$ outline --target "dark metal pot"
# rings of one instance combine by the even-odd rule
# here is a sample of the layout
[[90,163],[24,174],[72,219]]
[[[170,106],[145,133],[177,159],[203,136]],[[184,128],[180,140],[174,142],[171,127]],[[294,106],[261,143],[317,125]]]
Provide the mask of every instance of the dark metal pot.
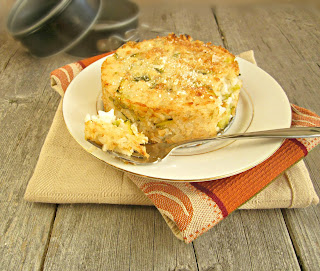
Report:
[[138,25],[139,8],[135,3],[125,0],[106,0],[102,2],[101,12],[97,22],[92,27],[85,37],[69,50],[67,53],[82,57],[87,57],[103,53],[104,52],[115,50],[124,43],[130,40],[138,41],[139,38],[137,29]]
[[34,55],[40,57],[50,56],[63,51],[67,50],[83,38],[98,18],[101,7],[100,0],[18,0],[10,12],[7,22],[7,27],[11,35],[18,40]]

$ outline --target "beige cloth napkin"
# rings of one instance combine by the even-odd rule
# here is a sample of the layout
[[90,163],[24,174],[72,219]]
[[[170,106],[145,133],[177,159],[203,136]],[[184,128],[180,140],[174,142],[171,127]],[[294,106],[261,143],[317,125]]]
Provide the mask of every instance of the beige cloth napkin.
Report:
[[[83,149],[72,137],[69,133],[64,122],[62,111],[62,101],[58,108],[51,127],[40,154],[40,156],[33,175],[29,182],[25,194],[25,200],[33,202],[60,203],[100,203],[119,204],[142,205],[153,205],[149,198],[130,180],[130,174],[121,172],[94,157]],[[293,208],[306,207],[312,204],[317,204],[319,199],[315,191],[307,170],[303,161],[300,161],[282,174],[272,183],[246,203],[239,208],[244,209],[281,208]],[[255,63],[253,51],[249,51],[238,55],[242,58]],[[59,91],[59,86],[55,86],[56,90]]]

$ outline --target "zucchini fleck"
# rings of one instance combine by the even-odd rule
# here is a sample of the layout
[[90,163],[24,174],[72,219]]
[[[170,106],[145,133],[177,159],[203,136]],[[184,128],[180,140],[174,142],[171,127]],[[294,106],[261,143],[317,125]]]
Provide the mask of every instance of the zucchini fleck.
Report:
[[118,87],[116,91],[118,93],[122,93],[122,85],[125,80],[123,78],[120,82]]
[[129,120],[127,120],[124,122],[126,126],[127,126],[129,131],[131,132],[129,133],[133,135],[134,134],[131,128],[131,121]]
[[160,68],[154,68],[155,70],[161,74],[164,72],[164,69]]
[[195,72],[205,75],[212,73],[212,71],[206,70],[198,70]]
[[239,85],[235,85],[231,87],[231,91],[233,92],[239,90],[240,88],[240,86]]
[[116,119],[113,123],[113,125],[117,126],[118,127],[120,125],[121,121],[119,118],[117,121]]
[[225,116],[219,121],[217,125],[220,129],[224,129],[229,123],[231,115],[232,109],[233,108],[227,108],[226,113],[225,111]]
[[158,84],[155,82],[151,84],[150,88],[152,89],[156,88]]
[[163,128],[173,123],[173,119],[168,119],[166,120],[155,124],[155,126],[158,128]]
[[149,81],[150,81],[150,77],[148,75],[144,75],[142,76],[138,76],[134,77],[134,81],[141,81],[141,80],[146,82]]

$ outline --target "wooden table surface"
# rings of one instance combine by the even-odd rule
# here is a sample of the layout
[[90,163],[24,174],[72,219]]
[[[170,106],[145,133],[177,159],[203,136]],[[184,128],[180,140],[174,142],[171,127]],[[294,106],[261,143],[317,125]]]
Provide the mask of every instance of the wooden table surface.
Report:
[[[65,54],[43,59],[34,58],[6,33],[2,25],[0,37],[0,162],[0,270],[192,270],[320,270],[320,206],[313,206],[303,209],[237,210],[226,219],[190,244],[186,244],[176,239],[155,207],[83,204],[65,205],[31,203],[24,201],[23,196],[28,182],[33,173],[42,146],[47,134],[60,99],[59,95],[50,88],[49,71],[78,59]],[[144,32],[144,38],[154,37],[159,29],[181,33],[186,33],[197,39],[223,46],[235,54],[253,49],[259,66],[266,71],[280,83],[291,102],[314,111],[320,114],[319,92],[320,88],[320,10],[314,6],[283,5],[232,7],[141,6],[140,22],[149,25],[153,31]],[[309,154],[305,160],[318,195],[320,174],[320,149],[318,148]]]

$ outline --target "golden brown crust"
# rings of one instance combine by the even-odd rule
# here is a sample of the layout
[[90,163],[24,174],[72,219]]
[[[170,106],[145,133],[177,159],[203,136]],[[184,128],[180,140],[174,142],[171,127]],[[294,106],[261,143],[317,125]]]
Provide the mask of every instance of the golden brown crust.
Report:
[[[197,40],[193,41],[191,37],[186,35],[177,36],[172,33],[167,36],[140,42],[129,42],[117,50],[114,55],[106,59],[102,65],[101,72],[103,99],[106,110],[114,108],[118,116],[127,118],[132,121],[143,123],[137,127],[153,140],[159,141],[158,135],[150,135],[146,126],[159,125],[162,121],[175,120],[166,125],[165,129],[169,129],[171,134],[175,134],[174,130],[182,130],[181,122],[190,121],[198,121],[199,116],[207,119],[210,115],[212,120],[206,120],[209,124],[213,122],[217,124],[219,120],[219,109],[227,95],[232,95],[228,93],[222,94],[226,87],[234,85],[234,81],[239,74],[239,67],[234,55],[229,52],[224,48]],[[160,127],[152,129],[155,134],[159,133]],[[186,137],[192,137],[199,134],[195,132]],[[238,92],[234,95],[234,101],[238,99]],[[176,125],[180,127],[167,127]]]

